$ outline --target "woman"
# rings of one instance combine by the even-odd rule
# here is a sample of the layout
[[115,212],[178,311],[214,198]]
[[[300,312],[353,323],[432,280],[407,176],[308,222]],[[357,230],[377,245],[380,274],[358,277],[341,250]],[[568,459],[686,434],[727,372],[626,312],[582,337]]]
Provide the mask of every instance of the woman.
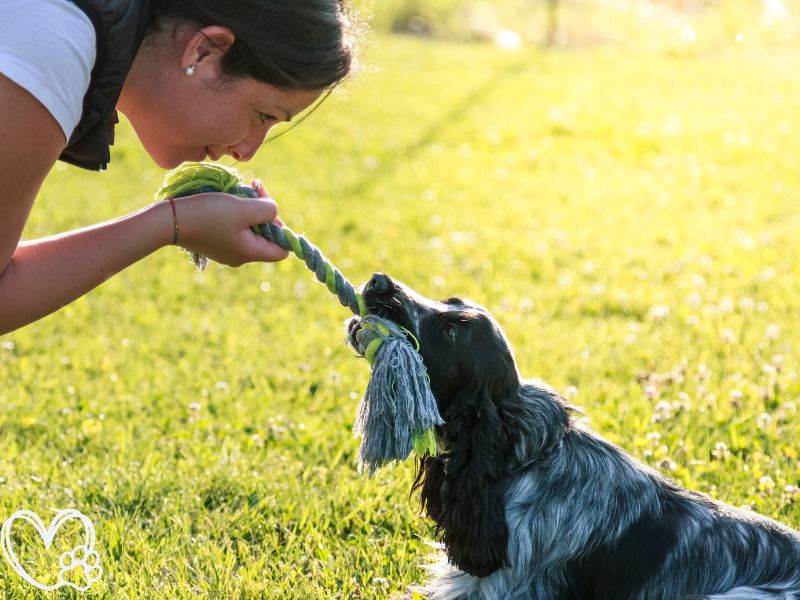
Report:
[[27,242],[19,241],[31,208],[45,177],[58,159],[89,169],[106,169],[117,109],[127,116],[143,147],[161,168],[173,168],[183,161],[228,156],[243,162],[253,157],[271,127],[303,111],[349,73],[353,53],[340,0],[4,0],[0,15],[0,334],[6,333],[55,311],[162,246],[174,243],[228,265],[285,259],[287,252],[252,233],[249,225],[277,220],[277,207],[257,181],[262,199],[244,200],[222,193],[207,193],[149,206],[119,219],[53,237]]

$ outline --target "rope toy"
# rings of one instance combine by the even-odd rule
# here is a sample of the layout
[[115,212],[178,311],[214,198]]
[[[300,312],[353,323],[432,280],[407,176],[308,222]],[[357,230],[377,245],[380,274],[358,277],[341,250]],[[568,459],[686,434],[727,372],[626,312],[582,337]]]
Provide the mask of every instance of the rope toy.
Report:
[[[361,326],[355,335],[357,350],[371,365],[372,375],[360,404],[354,426],[354,433],[362,437],[359,450],[359,470],[371,475],[381,466],[406,459],[413,450],[418,456],[435,455],[437,450],[432,428],[443,423],[430,388],[426,370],[418,352],[408,340],[409,332],[394,322],[369,314],[362,296],[313,244],[287,227],[269,223],[251,227],[253,231],[299,257],[321,282],[355,315],[361,317]],[[258,198],[258,191],[247,185],[235,170],[218,164],[188,162],[167,173],[163,184],[156,194],[156,199],[160,201],[206,192],[222,192],[249,198]],[[202,270],[207,266],[208,258],[192,252],[193,262]]]

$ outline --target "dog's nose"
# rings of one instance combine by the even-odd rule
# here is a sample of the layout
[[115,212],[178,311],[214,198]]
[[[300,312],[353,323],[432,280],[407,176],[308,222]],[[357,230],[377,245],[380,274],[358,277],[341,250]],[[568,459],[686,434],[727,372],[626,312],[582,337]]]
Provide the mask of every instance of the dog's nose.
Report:
[[390,280],[388,276],[382,273],[375,273],[370,279],[366,285],[366,289],[381,292],[386,292],[390,290],[391,286]]

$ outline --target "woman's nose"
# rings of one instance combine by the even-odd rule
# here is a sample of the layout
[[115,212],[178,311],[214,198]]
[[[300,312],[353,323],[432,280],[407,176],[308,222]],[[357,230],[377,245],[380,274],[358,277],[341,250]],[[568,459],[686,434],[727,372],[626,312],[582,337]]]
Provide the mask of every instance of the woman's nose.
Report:
[[250,161],[263,143],[268,130],[262,130],[249,136],[248,138],[237,144],[228,148],[228,154],[237,161],[243,162]]

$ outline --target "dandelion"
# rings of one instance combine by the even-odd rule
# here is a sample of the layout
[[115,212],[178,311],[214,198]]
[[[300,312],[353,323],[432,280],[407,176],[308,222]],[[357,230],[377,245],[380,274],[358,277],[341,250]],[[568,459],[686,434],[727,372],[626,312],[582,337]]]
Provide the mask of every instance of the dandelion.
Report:
[[652,422],[656,423],[664,421],[670,419],[673,415],[673,410],[672,406],[669,402],[662,400],[655,405],[654,410],[655,411],[651,418]]
[[768,339],[773,341],[777,340],[780,335],[781,329],[777,324],[770,324],[767,328],[765,334]]
[[668,457],[664,457],[658,464],[658,467],[663,470],[676,471],[678,467],[678,465]]
[[736,409],[741,408],[742,404],[743,393],[739,389],[735,389],[730,392],[731,400],[731,406]]
[[658,389],[655,385],[649,384],[644,387],[643,391],[646,399],[652,401],[658,398],[660,394]]
[[730,457],[730,452],[727,446],[724,442],[721,441],[716,444],[714,449],[711,453],[714,458],[718,460],[723,461]]
[[658,432],[649,432],[646,434],[646,438],[652,446],[657,446],[661,439],[661,434]]
[[662,321],[667,319],[670,314],[670,309],[668,305],[659,304],[651,307],[649,311],[649,315],[653,320],[658,321]]
[[728,296],[724,296],[724,297],[720,299],[719,306],[720,311],[724,313],[729,313],[733,312],[734,306],[734,299]]
[[786,485],[783,490],[782,496],[782,500],[787,503],[792,503],[796,501],[800,498],[800,487],[793,485]]
[[691,308],[698,309],[702,303],[702,296],[697,292],[692,292],[686,297],[685,301]]
[[763,430],[770,426],[772,421],[772,417],[767,413],[762,413],[757,417],[756,422],[758,428]]
[[81,425],[81,429],[84,435],[88,437],[91,437],[99,433],[103,430],[103,426],[101,422],[95,419],[90,418],[83,421]]
[[577,387],[573,386],[569,386],[564,390],[564,395],[565,399],[569,400],[573,399],[578,395],[579,391]]
[[775,488],[775,482],[771,477],[767,476],[762,476],[759,480],[759,490],[769,493]]
[[720,337],[720,341],[725,344],[734,344],[736,341],[736,337],[734,331],[726,328],[721,332]]

